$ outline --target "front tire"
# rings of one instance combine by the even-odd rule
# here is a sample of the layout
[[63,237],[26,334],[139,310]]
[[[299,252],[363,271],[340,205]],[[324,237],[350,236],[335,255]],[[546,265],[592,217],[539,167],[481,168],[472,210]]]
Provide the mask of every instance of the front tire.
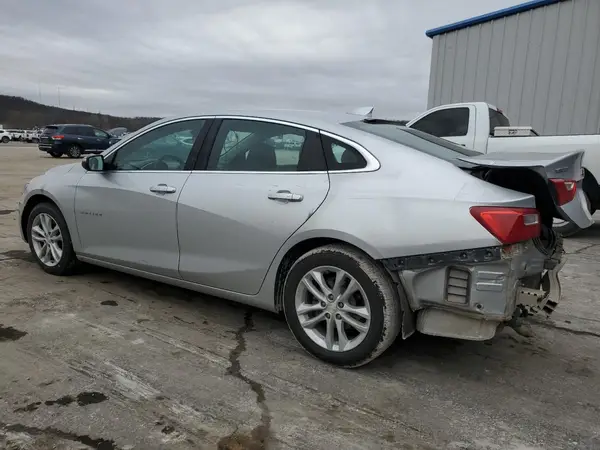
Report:
[[3,142],[1,143],[7,144],[10,140],[11,139],[6,136],[3,136],[1,140]]
[[62,153],[54,152],[49,152],[50,155],[55,158],[60,158],[62,155]]
[[69,275],[73,270],[77,263],[77,259],[73,248],[70,234],[66,223],[62,214],[55,205],[48,203],[40,203],[33,208],[28,218],[27,227],[27,234],[29,246],[31,251],[39,265],[47,273],[60,276],[65,275]]
[[333,244],[317,248],[306,253],[297,260],[289,271],[285,281],[283,305],[287,322],[296,339],[310,354],[329,363],[349,368],[359,367],[374,359],[386,350],[394,341],[401,329],[400,296],[393,282],[383,268],[368,256],[350,246]]
[[82,152],[81,148],[77,145],[71,145],[67,151],[68,156],[71,158],[80,158],[82,154]]

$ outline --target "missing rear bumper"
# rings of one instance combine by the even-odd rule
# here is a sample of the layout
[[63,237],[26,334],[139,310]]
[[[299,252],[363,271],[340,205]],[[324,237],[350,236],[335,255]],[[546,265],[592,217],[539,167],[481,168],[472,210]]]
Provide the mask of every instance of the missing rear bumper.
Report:
[[383,261],[385,267],[399,279],[407,295],[409,306],[416,320],[415,327],[420,332],[433,335],[472,340],[486,340],[494,336],[499,325],[511,321],[517,312],[520,316],[539,313],[552,314],[560,299],[561,291],[558,275],[565,262],[561,242],[550,251],[540,249],[540,244],[530,241],[502,248],[497,247],[396,258]]

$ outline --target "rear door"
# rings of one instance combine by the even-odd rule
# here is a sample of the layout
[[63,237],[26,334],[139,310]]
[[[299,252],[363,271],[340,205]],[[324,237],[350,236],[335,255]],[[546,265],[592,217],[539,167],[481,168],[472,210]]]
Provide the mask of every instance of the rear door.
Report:
[[186,280],[214,288],[251,295],[258,293],[270,265],[282,245],[315,212],[325,199],[329,188],[329,180],[322,148],[317,130],[300,126],[259,119],[231,117],[217,122],[211,139],[207,139],[208,161],[199,160],[197,170],[193,171],[185,185],[178,202],[177,219],[180,248],[179,274]]
[[106,132],[102,130],[95,128],[91,128],[95,140],[93,145],[94,145],[93,149],[100,152],[106,149],[110,146],[110,135]]
[[52,136],[57,134],[59,131],[59,126],[50,125],[45,127],[40,136],[39,147],[42,148],[51,148],[53,140],[52,141]]

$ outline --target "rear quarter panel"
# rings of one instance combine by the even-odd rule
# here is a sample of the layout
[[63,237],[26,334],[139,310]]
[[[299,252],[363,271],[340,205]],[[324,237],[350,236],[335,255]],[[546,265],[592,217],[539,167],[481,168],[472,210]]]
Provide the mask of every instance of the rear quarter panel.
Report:
[[406,158],[404,165],[382,162],[382,169],[376,172],[356,173],[330,173],[330,191],[324,203],[308,221],[294,234],[294,240],[298,241],[313,237],[331,237],[354,244],[376,259],[476,248],[499,245],[498,241],[481,226],[470,214],[469,208],[475,204],[534,206],[534,200],[532,196],[500,188],[472,177],[449,163],[426,155],[419,154],[412,158]]

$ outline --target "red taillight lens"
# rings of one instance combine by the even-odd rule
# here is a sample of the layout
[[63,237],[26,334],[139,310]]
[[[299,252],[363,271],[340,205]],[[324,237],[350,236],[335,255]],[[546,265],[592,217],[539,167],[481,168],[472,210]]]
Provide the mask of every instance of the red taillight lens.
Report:
[[560,206],[570,202],[575,198],[577,185],[576,186],[576,181],[572,180],[558,179],[550,179],[556,190],[557,196],[558,205]]
[[53,135],[52,138],[54,140],[62,140],[64,137],[64,135]]
[[523,208],[480,206],[470,207],[470,211],[473,217],[503,244],[511,244],[524,241],[538,237],[541,233],[540,216],[536,208]]

